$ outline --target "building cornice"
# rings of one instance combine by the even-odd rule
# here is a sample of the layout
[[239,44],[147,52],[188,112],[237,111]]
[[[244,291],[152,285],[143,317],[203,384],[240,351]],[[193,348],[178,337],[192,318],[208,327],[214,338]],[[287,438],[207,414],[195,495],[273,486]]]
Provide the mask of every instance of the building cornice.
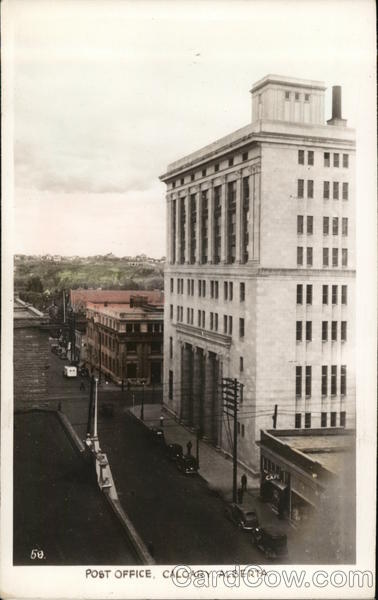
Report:
[[[224,348],[230,348],[232,339],[231,336],[210,331],[202,329],[198,327],[187,325],[180,323],[174,325],[178,334],[182,334],[184,337],[183,341],[188,341],[189,344],[192,339],[199,340],[206,343],[213,344],[220,346]],[[186,335],[188,339],[185,339]]]

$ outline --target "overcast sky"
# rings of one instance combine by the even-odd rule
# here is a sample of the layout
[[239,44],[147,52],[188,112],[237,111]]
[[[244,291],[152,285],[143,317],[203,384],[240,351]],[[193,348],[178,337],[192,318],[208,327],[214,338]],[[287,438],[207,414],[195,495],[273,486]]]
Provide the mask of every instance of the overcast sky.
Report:
[[[86,255],[111,252],[120,256],[143,252],[156,257],[165,255],[165,186],[157,179],[165,170],[168,163],[250,122],[251,116],[250,88],[254,82],[269,73],[321,80],[329,86],[343,85],[343,115],[351,126],[361,126],[369,73],[373,76],[374,4],[368,0],[294,0],[182,2],[87,0],[26,0],[5,2],[6,16],[14,22],[14,105],[15,215],[14,252],[19,253]],[[326,119],[330,117],[330,95],[328,91]]]

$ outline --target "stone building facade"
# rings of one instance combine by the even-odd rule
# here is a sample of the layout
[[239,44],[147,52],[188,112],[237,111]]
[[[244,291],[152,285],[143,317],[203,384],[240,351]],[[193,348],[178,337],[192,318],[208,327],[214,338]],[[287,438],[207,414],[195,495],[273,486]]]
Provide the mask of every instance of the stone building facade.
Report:
[[354,189],[355,133],[341,117],[341,89],[333,88],[333,117],[325,123],[324,110],[325,85],[321,82],[269,75],[256,83],[252,89],[253,123],[171,164],[161,179],[167,186],[167,241],[165,327],[164,401],[168,409],[228,453],[232,447],[232,427],[223,413],[221,390],[222,377],[236,378],[243,386],[238,418],[239,460],[253,469],[259,470],[259,456],[256,444],[261,429],[271,429],[274,409],[277,404],[277,428],[353,427],[355,410],[354,355],[355,212]]

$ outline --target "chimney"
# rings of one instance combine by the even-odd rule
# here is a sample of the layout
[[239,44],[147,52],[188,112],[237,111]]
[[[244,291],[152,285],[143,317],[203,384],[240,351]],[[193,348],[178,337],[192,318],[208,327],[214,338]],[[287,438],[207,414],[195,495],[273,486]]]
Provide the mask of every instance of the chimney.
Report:
[[341,86],[332,86],[332,118],[326,122],[329,125],[345,127],[347,122],[346,120],[342,118],[342,95]]

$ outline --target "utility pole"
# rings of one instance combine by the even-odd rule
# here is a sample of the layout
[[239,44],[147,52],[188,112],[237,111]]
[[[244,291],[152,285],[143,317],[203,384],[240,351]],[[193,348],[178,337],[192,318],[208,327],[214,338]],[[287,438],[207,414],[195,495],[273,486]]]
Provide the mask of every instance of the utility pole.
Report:
[[222,386],[223,408],[224,413],[233,418],[233,502],[237,503],[237,446],[238,424],[237,418],[238,410],[238,399],[240,387],[240,384],[237,379],[223,378],[222,381]]
[[274,411],[274,413],[272,417],[273,423],[273,429],[276,429],[277,424],[277,420],[278,406],[279,405],[275,404]]

